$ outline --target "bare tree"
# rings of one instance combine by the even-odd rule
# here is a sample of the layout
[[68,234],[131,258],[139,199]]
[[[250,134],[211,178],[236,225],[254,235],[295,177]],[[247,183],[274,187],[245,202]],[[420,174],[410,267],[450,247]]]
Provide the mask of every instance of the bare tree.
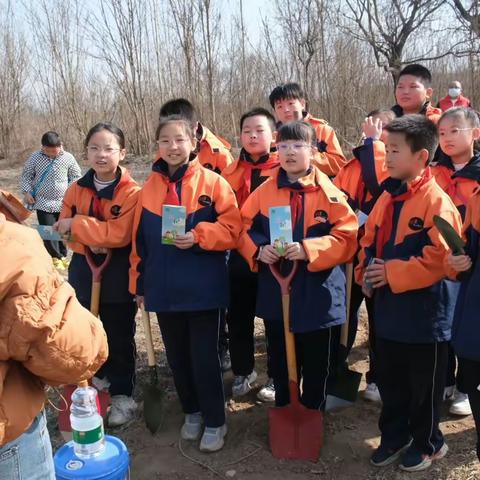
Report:
[[470,6],[465,6],[461,0],[452,0],[456,12],[458,17],[462,23],[470,29],[473,34],[478,38],[480,38],[480,5],[478,1],[474,0],[470,1]]

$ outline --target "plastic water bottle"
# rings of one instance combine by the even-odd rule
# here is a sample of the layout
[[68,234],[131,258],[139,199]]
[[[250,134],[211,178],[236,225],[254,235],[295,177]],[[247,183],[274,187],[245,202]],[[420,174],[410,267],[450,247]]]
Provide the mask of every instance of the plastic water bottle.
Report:
[[80,383],[72,395],[72,402],[70,408],[70,422],[71,422],[75,454],[81,458],[91,458],[100,454],[105,449],[105,437],[103,424],[103,420],[97,409],[97,389],[90,387],[86,381]]

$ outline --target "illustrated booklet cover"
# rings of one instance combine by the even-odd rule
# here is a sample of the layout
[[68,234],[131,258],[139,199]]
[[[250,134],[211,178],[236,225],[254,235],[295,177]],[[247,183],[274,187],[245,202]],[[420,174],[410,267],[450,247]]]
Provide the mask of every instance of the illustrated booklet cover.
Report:
[[185,235],[186,215],[186,210],[184,206],[163,205],[162,216],[162,244],[173,245],[177,236],[180,235]]
[[292,231],[291,211],[290,206],[269,207],[269,216],[270,238],[271,243],[280,255],[283,256],[287,245],[288,244],[293,242]]

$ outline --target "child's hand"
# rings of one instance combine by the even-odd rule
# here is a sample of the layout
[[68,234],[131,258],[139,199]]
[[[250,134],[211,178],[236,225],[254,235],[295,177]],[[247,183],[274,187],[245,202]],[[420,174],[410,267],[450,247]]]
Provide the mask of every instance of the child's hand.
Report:
[[301,243],[297,242],[293,242],[293,243],[288,244],[285,250],[285,258],[292,261],[297,260],[307,260],[307,256],[305,251]]
[[376,258],[374,263],[370,264],[366,269],[364,279],[374,288],[379,288],[384,286],[388,284],[388,280],[387,280],[384,260]]
[[447,257],[447,262],[449,266],[457,272],[462,272],[470,270],[472,266],[472,262],[470,257],[466,255],[461,255],[455,256],[451,254]]
[[136,295],[135,297],[135,301],[137,305],[138,308],[141,308],[144,304],[144,296]]
[[187,249],[192,247],[195,243],[195,238],[193,233],[192,232],[188,232],[184,235],[178,235],[176,236],[174,245],[179,248],[182,249]]
[[266,264],[273,264],[279,261],[280,257],[280,256],[277,250],[271,245],[266,245],[262,247],[261,247],[257,260],[262,262]]
[[24,195],[24,201],[26,204],[33,205],[35,202],[35,200],[32,195],[28,192],[27,191]]
[[373,117],[366,117],[364,123],[363,121],[362,127],[363,133],[366,138],[371,138],[374,140],[379,140],[382,133],[382,121],[378,118],[374,120]]
[[72,218],[66,218],[60,220],[53,225],[53,229],[57,231],[62,235],[65,235],[70,232],[71,228]]

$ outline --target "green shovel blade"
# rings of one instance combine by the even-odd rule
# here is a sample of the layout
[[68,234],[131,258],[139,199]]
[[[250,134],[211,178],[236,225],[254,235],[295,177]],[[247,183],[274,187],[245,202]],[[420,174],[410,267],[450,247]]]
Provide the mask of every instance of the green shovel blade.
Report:
[[446,220],[436,214],[433,218],[434,223],[437,228],[449,247],[452,251],[453,255],[457,255],[462,254],[465,243],[463,240],[454,229]]

